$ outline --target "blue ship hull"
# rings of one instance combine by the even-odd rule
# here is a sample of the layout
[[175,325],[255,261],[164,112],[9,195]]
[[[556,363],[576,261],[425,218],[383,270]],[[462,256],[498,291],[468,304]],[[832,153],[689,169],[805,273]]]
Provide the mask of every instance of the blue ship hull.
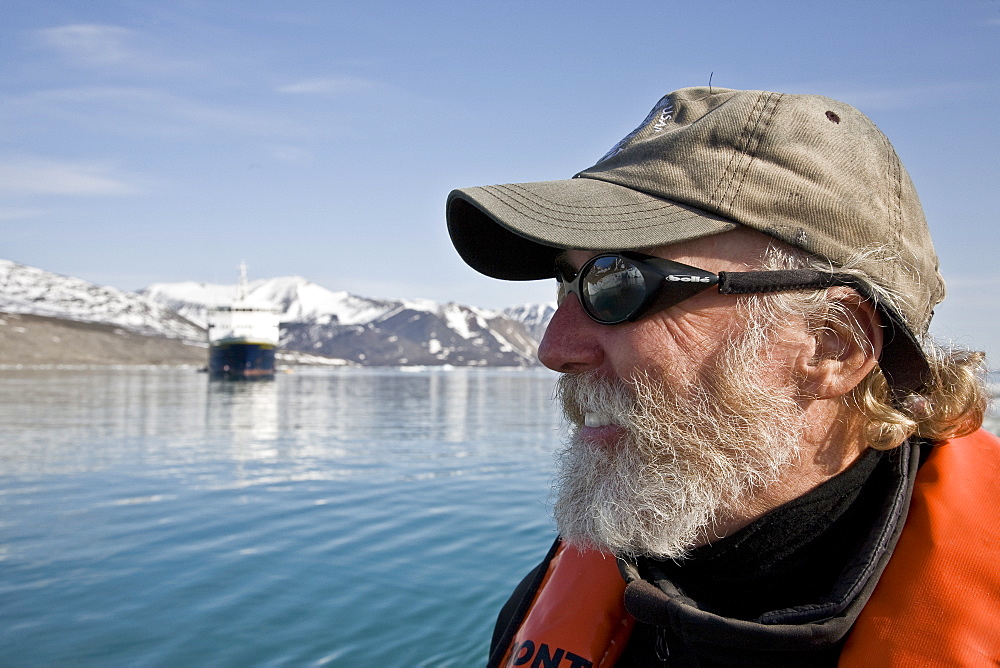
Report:
[[271,344],[236,341],[230,342],[222,341],[210,344],[208,370],[210,378],[225,380],[269,380],[274,378],[275,370],[275,346]]

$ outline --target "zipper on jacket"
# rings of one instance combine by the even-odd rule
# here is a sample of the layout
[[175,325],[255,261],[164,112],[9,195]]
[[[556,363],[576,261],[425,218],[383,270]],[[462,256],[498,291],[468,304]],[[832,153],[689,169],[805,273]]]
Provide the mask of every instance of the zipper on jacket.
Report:
[[667,631],[666,627],[658,626],[655,647],[655,652],[656,656],[660,661],[663,666],[669,665],[670,657],[669,645],[667,639]]

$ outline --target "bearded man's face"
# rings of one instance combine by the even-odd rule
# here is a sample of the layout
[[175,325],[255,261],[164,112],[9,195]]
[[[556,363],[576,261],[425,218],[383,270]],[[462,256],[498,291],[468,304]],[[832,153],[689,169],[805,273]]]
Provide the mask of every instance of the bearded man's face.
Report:
[[563,374],[559,382],[559,392],[570,428],[568,443],[560,455],[559,488],[554,512],[561,536],[567,541],[620,554],[643,554],[665,558],[680,558],[693,547],[716,538],[717,526],[742,513],[753,493],[778,479],[784,469],[799,457],[803,421],[793,382],[773,372],[773,361],[767,358],[775,328],[763,324],[736,332],[695,374],[664,366],[635,373],[630,379],[610,378],[595,371]]

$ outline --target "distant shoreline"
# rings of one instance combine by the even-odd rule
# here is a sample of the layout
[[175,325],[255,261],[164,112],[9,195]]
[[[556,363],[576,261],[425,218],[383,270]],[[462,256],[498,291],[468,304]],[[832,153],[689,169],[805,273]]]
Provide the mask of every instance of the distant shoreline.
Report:
[[207,343],[199,343],[158,336],[146,336],[109,324],[83,322],[30,314],[0,312],[0,365],[172,365],[204,365],[207,361]]

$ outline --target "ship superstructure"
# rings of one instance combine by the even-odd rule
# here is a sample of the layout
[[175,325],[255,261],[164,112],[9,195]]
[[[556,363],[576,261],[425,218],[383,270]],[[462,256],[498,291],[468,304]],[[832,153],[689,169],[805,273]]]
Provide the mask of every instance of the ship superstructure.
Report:
[[216,307],[208,313],[209,360],[208,371],[212,379],[241,380],[273,379],[275,371],[275,355],[280,336],[279,311],[268,306],[250,303],[247,299],[247,271],[245,262],[240,265],[240,279],[235,300],[230,305]]

